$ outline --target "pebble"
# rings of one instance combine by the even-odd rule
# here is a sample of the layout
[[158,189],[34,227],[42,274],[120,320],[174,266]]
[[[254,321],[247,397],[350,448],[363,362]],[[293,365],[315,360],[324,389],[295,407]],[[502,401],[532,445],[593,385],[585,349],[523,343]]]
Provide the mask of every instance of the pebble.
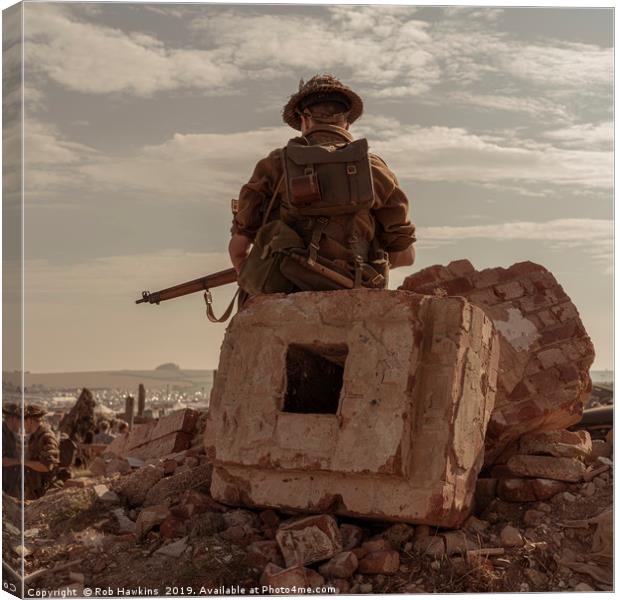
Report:
[[588,584],[584,582],[582,582],[577,584],[574,588],[575,591],[594,591],[594,589]]
[[596,492],[596,486],[593,482],[589,482],[584,484],[581,490],[581,494],[586,497],[590,497],[594,495]]
[[372,584],[368,583],[364,584],[359,585],[359,591],[362,593],[370,593],[373,591]]
[[562,494],[562,498],[567,502],[573,502],[576,500],[576,496],[573,494],[569,492],[565,492]]
[[522,546],[524,542],[521,534],[518,529],[510,525],[507,525],[501,530],[500,535],[500,539],[502,546],[507,547],[515,547]]
[[539,502],[535,505],[535,509],[545,513],[551,513],[552,509],[550,505],[544,502]]

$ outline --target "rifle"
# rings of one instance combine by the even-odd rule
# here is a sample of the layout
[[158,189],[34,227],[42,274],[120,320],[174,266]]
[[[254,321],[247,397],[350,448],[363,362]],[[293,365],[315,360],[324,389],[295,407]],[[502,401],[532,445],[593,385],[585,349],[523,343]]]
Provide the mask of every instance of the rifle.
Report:
[[226,320],[230,315],[234,301],[239,292],[238,289],[233,300],[221,319],[216,319],[212,311],[212,299],[210,289],[232,283],[237,282],[237,272],[232,268],[202,277],[167,288],[155,292],[143,291],[141,298],[135,301],[136,304],[144,303],[155,304],[159,305],[163,301],[180,297],[204,290],[204,296],[207,307],[207,315],[210,321],[215,322],[221,322]]

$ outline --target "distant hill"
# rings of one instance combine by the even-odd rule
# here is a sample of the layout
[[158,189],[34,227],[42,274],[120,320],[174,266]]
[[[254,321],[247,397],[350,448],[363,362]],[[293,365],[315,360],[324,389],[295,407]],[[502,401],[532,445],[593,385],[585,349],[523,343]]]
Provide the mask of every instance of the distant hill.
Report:
[[594,383],[613,383],[614,379],[614,372],[611,370],[601,370],[599,371],[593,370],[589,372],[593,382]]
[[[26,388],[36,385],[54,389],[74,389],[84,387],[95,389],[105,388],[110,389],[118,388],[123,389],[137,388],[140,383],[144,384],[146,388],[163,388],[169,385],[171,389],[178,388],[190,388],[211,387],[213,380],[213,370],[159,369],[157,370],[143,370],[98,371],[53,373],[26,373],[25,380]],[[20,372],[3,372],[3,383],[13,385],[20,385]]]

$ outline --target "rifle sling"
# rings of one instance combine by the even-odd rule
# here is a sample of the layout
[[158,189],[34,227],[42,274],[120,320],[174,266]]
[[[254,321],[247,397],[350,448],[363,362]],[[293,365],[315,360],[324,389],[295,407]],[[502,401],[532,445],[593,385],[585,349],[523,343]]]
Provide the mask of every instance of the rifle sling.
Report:
[[206,305],[206,313],[208,318],[210,322],[215,323],[222,323],[228,320],[231,315],[234,305],[234,303],[241,289],[238,287],[229,305],[222,316],[218,319],[214,314],[212,305],[213,303],[212,296],[210,291],[208,288],[204,293],[204,297]]

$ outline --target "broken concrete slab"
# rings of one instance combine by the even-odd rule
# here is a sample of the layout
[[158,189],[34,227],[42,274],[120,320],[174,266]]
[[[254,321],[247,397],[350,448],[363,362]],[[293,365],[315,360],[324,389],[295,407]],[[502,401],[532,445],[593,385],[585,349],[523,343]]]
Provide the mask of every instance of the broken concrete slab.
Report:
[[281,526],[276,533],[276,540],[279,546],[287,567],[311,564],[323,560],[331,558],[342,551],[342,543],[339,530],[335,519],[328,515],[317,515],[294,520]]
[[228,504],[322,512],[455,527],[466,517],[471,507],[476,477],[481,466],[486,425],[494,403],[498,341],[490,320],[477,308],[459,298],[437,298],[396,291],[363,289],[254,297],[229,324],[212,393],[205,437],[206,450],[214,465],[211,493],[216,500]]
[[529,262],[518,263],[507,269],[497,268],[478,271],[465,259],[444,266],[436,265],[422,270],[406,279],[400,289],[429,294],[441,290],[450,296],[457,295],[482,308],[493,321],[500,334],[501,348],[497,396],[487,435],[485,464],[492,464],[506,446],[526,432],[562,429],[578,422],[591,389],[589,370],[594,358],[594,349],[575,306],[551,273],[542,266]]
[[159,419],[136,425],[126,434],[118,437],[108,446],[105,452],[106,455],[115,455],[122,458],[131,457],[142,460],[153,458],[158,458],[190,448],[196,424],[200,413],[191,409],[181,409]]

